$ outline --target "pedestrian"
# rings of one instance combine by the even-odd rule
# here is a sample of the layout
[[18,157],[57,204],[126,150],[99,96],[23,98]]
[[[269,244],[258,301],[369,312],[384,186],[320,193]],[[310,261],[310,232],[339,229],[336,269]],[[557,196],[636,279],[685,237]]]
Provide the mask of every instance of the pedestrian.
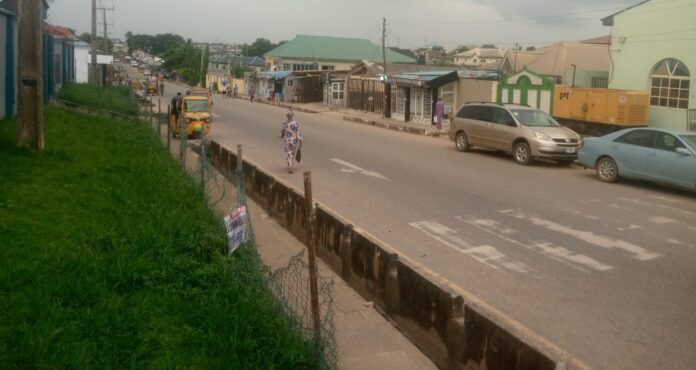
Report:
[[271,102],[272,100],[272,90],[269,86],[266,91],[267,99],[267,101]]
[[233,95],[236,99],[237,98],[238,92],[238,88],[235,82],[233,89]]
[[438,129],[439,130],[443,129],[442,128],[445,107],[441,97],[439,97],[435,107],[435,123]]
[[181,92],[177,92],[177,95],[172,98],[171,103],[171,113],[174,117],[175,122],[174,125],[178,125],[178,123],[180,112],[180,107],[182,99],[182,97]]
[[253,103],[254,99],[254,93],[253,88],[250,88],[249,91],[250,102]]
[[163,96],[164,92],[164,83],[161,79],[159,82],[159,95],[162,96]]
[[286,119],[282,124],[282,128],[280,136],[283,141],[285,153],[288,173],[293,173],[294,171],[293,164],[302,144],[302,137],[299,130],[299,124],[294,118],[294,113],[292,110],[288,110],[286,114]]
[[232,90],[231,86],[228,85],[226,89],[225,97],[227,98],[231,98]]

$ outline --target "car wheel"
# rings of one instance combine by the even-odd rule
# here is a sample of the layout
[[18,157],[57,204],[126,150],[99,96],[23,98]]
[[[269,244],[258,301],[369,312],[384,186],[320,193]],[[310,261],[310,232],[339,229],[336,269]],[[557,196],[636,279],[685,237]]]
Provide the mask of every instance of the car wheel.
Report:
[[455,143],[456,149],[461,152],[465,152],[470,150],[470,146],[467,135],[462,131],[461,131],[456,134]]
[[528,165],[532,162],[531,149],[528,143],[522,141],[514,145],[513,151],[515,160],[518,164],[524,165]]
[[557,163],[562,166],[569,166],[576,162],[574,161],[576,160],[561,160],[557,161]]
[[599,159],[597,163],[596,168],[597,175],[600,180],[604,182],[610,183],[616,181],[618,177],[618,167],[616,163],[612,158],[608,157],[604,157]]

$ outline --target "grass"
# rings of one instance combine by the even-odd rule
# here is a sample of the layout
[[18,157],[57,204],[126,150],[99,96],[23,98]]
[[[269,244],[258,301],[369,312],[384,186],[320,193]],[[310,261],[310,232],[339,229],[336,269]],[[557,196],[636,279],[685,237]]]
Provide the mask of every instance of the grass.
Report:
[[260,273],[254,267],[242,266],[239,259],[224,257],[226,237],[223,227],[206,206],[199,187],[189,178],[142,122],[109,120],[77,114],[58,108],[45,109],[46,151],[37,154],[15,148],[15,122],[0,120],[0,320],[0,369],[54,368],[59,369],[171,368],[290,369],[316,368],[317,362],[307,342],[293,331],[291,323],[277,313],[276,304],[264,286],[248,286],[239,275]]
[[69,83],[62,86],[58,96],[60,99],[76,103],[76,104],[88,106],[121,113],[129,115],[138,115],[138,110],[137,105],[131,98],[130,88],[124,86],[106,87],[95,86],[86,84],[75,84]]

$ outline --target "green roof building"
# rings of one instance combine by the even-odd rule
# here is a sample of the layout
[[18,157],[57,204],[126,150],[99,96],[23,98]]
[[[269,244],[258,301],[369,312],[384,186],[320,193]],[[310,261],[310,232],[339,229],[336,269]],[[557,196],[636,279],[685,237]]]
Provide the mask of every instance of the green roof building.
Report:
[[[295,71],[300,70],[349,70],[358,62],[365,61],[381,63],[383,59],[381,47],[365,39],[360,39],[320,36],[298,35],[295,38],[268,52],[264,55],[266,62],[271,64],[275,70]],[[405,55],[386,49],[386,58],[388,63],[416,63],[416,60]]]

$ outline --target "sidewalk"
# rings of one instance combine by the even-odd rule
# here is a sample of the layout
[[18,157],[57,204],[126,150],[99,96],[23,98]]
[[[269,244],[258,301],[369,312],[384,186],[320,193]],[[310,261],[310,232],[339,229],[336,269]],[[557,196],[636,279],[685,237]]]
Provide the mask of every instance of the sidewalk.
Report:
[[[358,123],[424,136],[448,138],[448,133],[449,125],[444,125],[441,131],[433,125],[412,122],[405,122],[390,118],[385,118],[379,113],[368,112],[345,108],[333,109],[327,106],[323,102],[303,103],[290,103],[286,102],[278,103],[273,103],[263,99],[255,99],[255,102],[277,106],[284,108],[307,113],[317,113],[328,114],[348,122]],[[238,99],[246,99],[243,96]]]
[[[339,353],[339,364],[341,369],[370,370],[399,370],[438,369],[414,344],[407,339],[384,317],[373,308],[371,302],[366,302],[323,262],[319,259],[319,271],[322,276],[333,279],[334,285],[335,334]],[[290,233],[268,216],[261,207],[250,199],[247,199],[247,205],[250,213],[259,252],[265,264],[273,271],[288,264],[291,257],[306,249],[305,246]],[[225,193],[234,194],[234,186],[219,173],[211,168],[215,173],[216,183],[225,185]],[[198,166],[198,155],[189,148],[186,157],[186,167],[190,170]],[[179,152],[179,140],[172,140],[170,152],[176,157]],[[167,125],[162,125],[162,140],[166,143]],[[216,206],[229,208],[230,204],[223,202]],[[222,213],[229,212],[229,209],[221,209]],[[211,198],[215,199],[217,194],[211,194]]]

